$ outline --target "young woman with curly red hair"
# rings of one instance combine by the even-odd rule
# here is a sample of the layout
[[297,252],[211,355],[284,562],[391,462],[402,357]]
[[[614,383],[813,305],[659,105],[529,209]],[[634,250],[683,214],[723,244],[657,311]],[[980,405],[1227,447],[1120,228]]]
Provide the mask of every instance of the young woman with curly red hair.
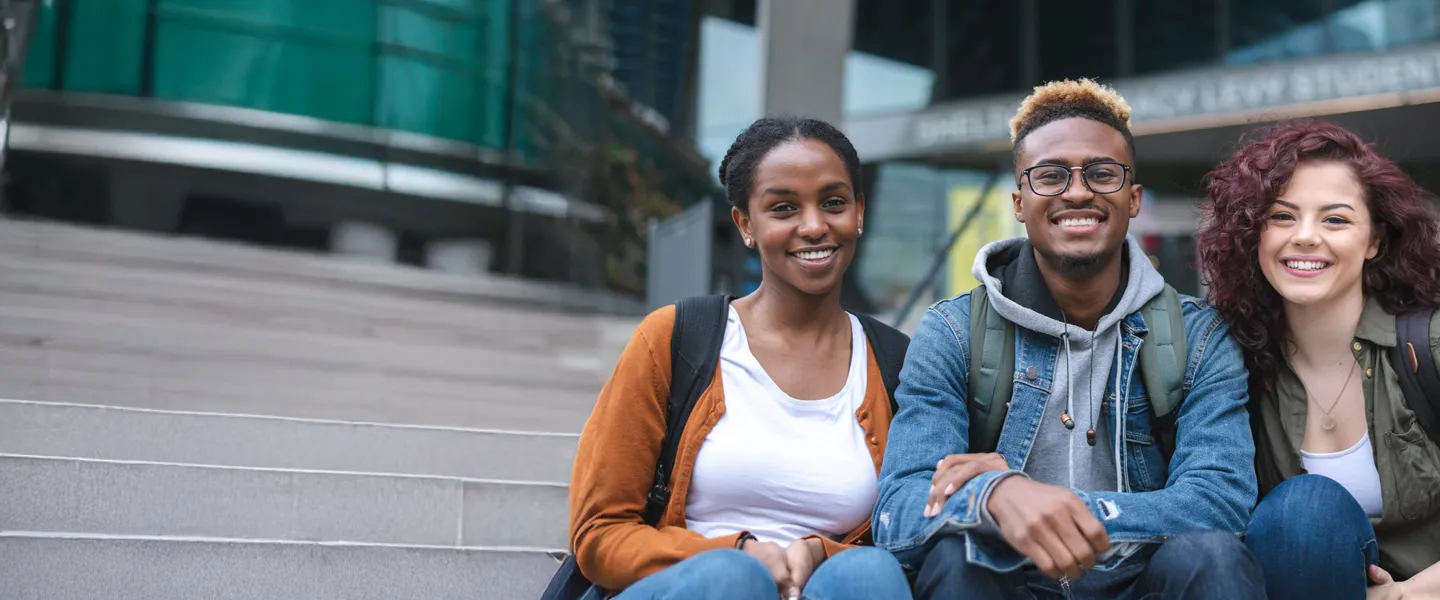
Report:
[[[1433,313],[1440,305],[1440,225],[1425,193],[1411,179],[1352,132],[1328,122],[1300,121],[1277,125],[1245,145],[1210,174],[1202,227],[1197,236],[1201,268],[1209,285],[1210,300],[1229,323],[1250,368],[1251,406],[1261,498],[1247,532],[1247,544],[1264,569],[1271,599],[1440,597],[1440,450],[1424,435],[1400,388],[1387,351],[1396,344],[1396,315],[1416,312]],[[1432,316],[1432,335],[1440,334],[1440,317]],[[1440,339],[1430,340],[1431,350],[1440,350]]]

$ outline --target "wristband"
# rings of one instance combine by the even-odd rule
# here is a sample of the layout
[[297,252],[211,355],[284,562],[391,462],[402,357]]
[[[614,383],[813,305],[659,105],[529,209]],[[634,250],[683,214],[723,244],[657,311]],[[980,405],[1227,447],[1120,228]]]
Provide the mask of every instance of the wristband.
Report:
[[743,550],[743,546],[746,541],[755,540],[759,541],[755,536],[748,532],[741,532],[735,546],[736,550]]

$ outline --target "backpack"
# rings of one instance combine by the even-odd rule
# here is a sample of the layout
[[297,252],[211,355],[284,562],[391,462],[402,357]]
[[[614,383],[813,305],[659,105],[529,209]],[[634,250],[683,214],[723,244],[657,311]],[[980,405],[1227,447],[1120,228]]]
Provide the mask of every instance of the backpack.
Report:
[[1440,375],[1437,371],[1435,359],[1430,350],[1432,312],[1425,311],[1405,314],[1397,316],[1397,344],[1390,349],[1390,362],[1397,375],[1407,406],[1415,413],[1417,421],[1433,443],[1440,448]]
[[[676,303],[675,323],[671,336],[671,360],[672,378],[667,406],[666,429],[644,513],[644,523],[657,525],[670,499],[670,476],[683,430],[697,401],[712,380],[723,340],[731,296],[712,295],[687,298]],[[876,358],[888,396],[893,417],[897,409],[895,394],[909,341],[905,334],[870,317],[859,315],[858,319]],[[577,600],[593,586],[579,571],[574,555],[566,557],[542,596],[542,600]]]
[[[1004,319],[990,304],[985,286],[981,285],[971,292],[969,377],[970,453],[995,452],[1014,387],[1016,334],[1014,324]],[[1145,342],[1140,345],[1138,368],[1154,414],[1152,429],[1165,460],[1169,461],[1175,446],[1175,422],[1179,406],[1184,398],[1183,377],[1189,351],[1179,294],[1168,283],[1161,292],[1142,307],[1141,314],[1149,330]]]

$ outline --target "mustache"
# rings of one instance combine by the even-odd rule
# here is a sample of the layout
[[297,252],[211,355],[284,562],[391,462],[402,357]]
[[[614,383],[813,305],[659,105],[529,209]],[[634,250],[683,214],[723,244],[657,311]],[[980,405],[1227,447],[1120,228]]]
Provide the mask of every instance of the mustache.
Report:
[[1064,212],[1086,210],[1099,212],[1103,216],[1108,218],[1110,214],[1110,208],[1100,204],[1092,202],[1088,202],[1082,205],[1072,205],[1062,204],[1047,211],[1047,218],[1053,218],[1058,214]]

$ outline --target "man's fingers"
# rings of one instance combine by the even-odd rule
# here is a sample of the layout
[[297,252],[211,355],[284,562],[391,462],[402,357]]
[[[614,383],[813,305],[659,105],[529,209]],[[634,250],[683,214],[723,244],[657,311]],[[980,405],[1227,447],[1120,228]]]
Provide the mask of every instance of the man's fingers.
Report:
[[1086,539],[1097,555],[1102,554],[1110,549],[1110,543],[1104,525],[1090,512],[1083,502],[1077,498],[1071,507],[1071,513],[1080,532]]
[[1079,562],[1062,538],[1059,532],[1062,528],[1047,522],[1037,537],[1039,542],[1052,560],[1051,568],[1047,575],[1058,580],[1061,575],[1077,580],[1082,574],[1079,568]]
[[1058,562],[1051,556],[1048,546],[1039,540],[1044,534],[1038,530],[1033,537],[1014,544],[1016,550],[1032,559],[1037,569],[1049,577],[1057,579],[1063,574],[1056,567]]
[[1386,571],[1377,565],[1371,565],[1368,570],[1371,582],[1376,585],[1386,585],[1394,582],[1393,577]]
[[1076,562],[1077,573],[1073,574],[1066,573],[1073,579],[1078,579],[1084,572],[1094,568],[1097,560],[1096,552],[1077,524],[1071,524],[1071,526],[1063,526],[1059,529],[1058,534],[1061,542],[1065,545]]
[[1080,578],[1080,563],[1061,538],[1060,532],[1067,527],[1073,528],[1068,517],[1062,513],[1043,515],[1031,528],[1031,535],[1050,557],[1051,563],[1049,576],[1056,578],[1065,577]]

